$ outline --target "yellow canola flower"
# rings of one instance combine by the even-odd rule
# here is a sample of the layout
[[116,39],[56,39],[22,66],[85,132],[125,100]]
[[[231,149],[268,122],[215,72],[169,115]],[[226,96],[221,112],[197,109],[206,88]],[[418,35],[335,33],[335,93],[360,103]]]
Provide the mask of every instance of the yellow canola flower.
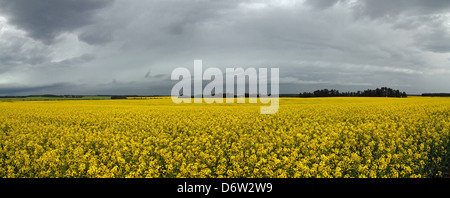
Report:
[[234,177],[280,177],[284,178],[301,177],[367,177],[371,178],[438,177],[448,173],[450,130],[450,98],[429,98],[425,97],[389,98],[281,98],[279,112],[271,115],[263,115],[259,113],[260,104],[173,104],[170,98],[138,98],[123,100],[29,101],[0,102],[0,177],[95,177],[194,177],[211,178]]

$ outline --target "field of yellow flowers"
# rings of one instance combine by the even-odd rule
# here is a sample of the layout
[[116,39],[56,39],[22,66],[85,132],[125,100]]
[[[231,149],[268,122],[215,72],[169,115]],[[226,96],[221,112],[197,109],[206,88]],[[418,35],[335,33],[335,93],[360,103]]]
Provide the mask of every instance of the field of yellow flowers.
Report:
[[281,98],[279,110],[276,114],[268,115],[260,114],[260,104],[174,104],[170,98],[113,100],[19,101],[0,102],[0,178],[13,177],[230,177],[372,177],[438,177],[449,172],[450,146],[450,98],[409,97],[405,98]]

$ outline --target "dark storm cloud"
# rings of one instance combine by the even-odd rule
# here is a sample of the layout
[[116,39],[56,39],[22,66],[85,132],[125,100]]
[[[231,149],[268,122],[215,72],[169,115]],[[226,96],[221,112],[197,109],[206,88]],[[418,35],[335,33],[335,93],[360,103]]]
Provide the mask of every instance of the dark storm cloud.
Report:
[[367,15],[374,18],[382,17],[387,16],[394,17],[401,14],[415,14],[413,15],[422,14],[430,14],[437,13],[446,12],[450,9],[450,4],[448,0],[387,0],[360,0],[355,4],[357,9],[362,13],[359,14]]
[[306,5],[314,7],[314,8],[323,9],[333,6],[335,4],[341,0],[306,0],[305,3]]
[[[382,1],[366,0],[313,0],[299,1],[281,0],[265,1],[261,0],[235,1],[194,1],[172,0],[149,1],[57,1],[1,1],[0,13],[0,82],[2,86],[18,84],[32,92],[32,84],[39,86],[56,85],[63,82],[67,84],[46,89],[55,93],[76,94],[169,94],[173,83],[170,79],[171,71],[178,66],[193,69],[193,59],[203,59],[204,69],[208,67],[280,67],[280,92],[285,93],[295,93],[322,88],[336,88],[349,91],[388,86],[414,93],[424,92],[426,88],[435,86],[444,91],[448,90],[450,82],[441,76],[449,73],[450,44],[449,2],[433,0],[428,1],[410,0]],[[45,41],[44,45],[33,40]]]
[[107,26],[103,26],[91,25],[93,26],[87,28],[78,35],[78,38],[83,41],[90,44],[95,45],[101,45],[106,43],[112,40],[112,32],[108,30],[112,28]]
[[0,69],[0,71],[6,67],[10,67],[19,65],[28,64],[35,65],[40,64],[48,60],[49,58],[46,53],[46,49],[40,47],[34,46],[26,47],[26,41],[18,39],[14,41],[8,40],[10,41],[0,41],[0,65],[4,67]]
[[424,49],[428,51],[439,53],[446,53],[450,52],[450,33],[448,30],[442,29],[438,28],[440,29],[434,29],[422,34],[417,35],[417,44],[423,48]]
[[83,55],[76,57],[66,59],[59,61],[54,61],[44,64],[38,65],[38,67],[43,68],[56,68],[60,69],[66,67],[76,67],[77,65],[81,65],[87,62],[89,62],[95,59],[96,58],[94,55],[90,54],[83,54]]
[[[38,65],[46,62],[50,60],[49,54],[50,50],[45,46],[36,45],[36,42],[32,39],[21,36],[19,32],[13,31],[12,32],[5,30],[8,28],[4,25],[3,28],[0,28],[0,73],[1,73],[15,67],[19,67],[23,65]],[[3,25],[0,21],[0,26]]]
[[62,90],[67,89],[73,87],[73,85],[69,83],[53,83],[55,84],[51,84],[39,86],[35,86],[25,85],[15,84],[1,85],[0,88],[0,96],[15,95],[27,95],[38,94],[42,94],[55,93],[52,91],[57,90]]
[[[163,8],[169,13],[165,16],[174,15],[175,13],[175,18],[173,18],[166,28],[169,33],[176,34],[181,34],[188,29],[193,26],[195,26],[202,22],[211,20],[217,17],[221,17],[221,12],[224,11],[235,8],[238,4],[238,1],[234,0],[228,1],[194,1],[190,2],[186,1],[180,1],[174,2],[173,0],[170,4],[166,4]],[[177,5],[175,9],[173,7],[174,4]]]
[[31,0],[33,1],[25,0],[0,0],[0,11],[6,15],[9,23],[17,26],[17,27],[26,31],[30,37],[40,40],[48,44],[52,42],[60,33],[71,31],[88,24],[91,23],[91,18],[95,13],[95,11],[106,6],[112,2],[108,0]]
[[[417,46],[418,46],[424,50],[433,52],[438,53],[445,53],[450,52],[450,31],[449,27],[450,27],[449,17],[445,16],[440,16],[436,17],[428,17],[428,20],[416,26],[416,30],[418,30],[414,36],[415,41]],[[424,20],[419,20],[422,21]]]

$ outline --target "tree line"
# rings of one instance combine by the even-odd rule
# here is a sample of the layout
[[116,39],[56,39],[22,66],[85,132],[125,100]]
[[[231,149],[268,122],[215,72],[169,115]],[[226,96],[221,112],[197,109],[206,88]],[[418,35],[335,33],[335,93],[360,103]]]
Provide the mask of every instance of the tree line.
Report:
[[400,97],[407,97],[407,96],[406,92],[401,92],[400,90],[396,90],[386,87],[382,87],[380,88],[372,89],[368,89],[363,91],[351,92],[339,92],[338,90],[334,89],[325,89],[317,90],[313,92],[304,92],[299,94],[299,97]]
[[437,97],[450,97],[450,93],[423,93],[422,96],[426,96]]

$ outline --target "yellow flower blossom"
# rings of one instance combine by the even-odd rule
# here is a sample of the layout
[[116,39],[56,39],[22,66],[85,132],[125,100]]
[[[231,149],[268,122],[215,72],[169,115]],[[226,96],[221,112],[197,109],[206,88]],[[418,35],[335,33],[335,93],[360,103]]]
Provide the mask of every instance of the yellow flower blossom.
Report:
[[418,97],[398,98],[281,98],[278,113],[270,115],[259,114],[260,104],[247,103],[243,104],[173,104],[170,98],[161,97],[157,99],[138,97],[124,100],[29,101],[0,102],[0,177],[171,177],[281,177],[285,178],[300,177],[368,177],[372,178],[397,177],[437,177],[447,173],[450,135],[450,99]]

